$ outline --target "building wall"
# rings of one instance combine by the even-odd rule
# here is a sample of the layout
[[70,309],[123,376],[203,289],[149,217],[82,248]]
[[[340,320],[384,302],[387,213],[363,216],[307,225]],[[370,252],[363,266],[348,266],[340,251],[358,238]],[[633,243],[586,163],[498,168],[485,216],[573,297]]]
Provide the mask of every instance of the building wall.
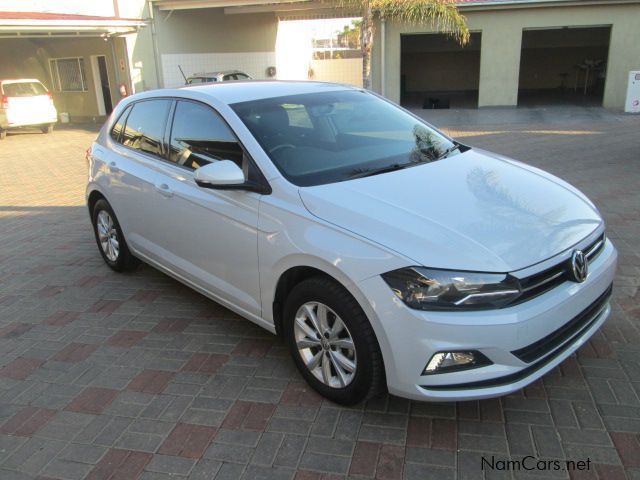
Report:
[[[255,14],[225,14],[222,8],[174,11],[171,15],[165,11],[154,11],[155,18],[158,58],[171,63],[172,72],[178,75],[177,66],[181,54],[203,54],[201,62],[194,63],[190,61],[186,75],[205,70],[222,70],[230,68],[233,63],[233,54],[237,54],[237,66],[232,68],[252,70],[248,73],[259,78],[264,78],[266,67],[274,65],[274,60],[268,56],[274,56],[278,23],[275,13]],[[167,86],[175,83],[175,77],[161,79],[162,85]],[[210,56],[214,63],[206,61]],[[262,64],[271,60],[271,65]],[[222,59],[216,63],[215,58]]]
[[311,60],[310,66],[313,72],[313,76],[312,80],[332,82],[347,84],[362,87],[362,77],[363,65],[362,58],[351,58],[349,59],[325,59]]
[[[470,30],[482,32],[480,75],[479,106],[517,106],[522,32],[524,28],[546,28],[566,26],[612,26],[607,73],[603,103],[605,107],[622,108],[624,104],[628,71],[640,68],[640,31],[637,20],[640,16],[640,5],[636,4],[617,5],[517,8],[506,10],[464,10]],[[430,27],[387,22],[385,49],[385,77],[383,89],[381,73],[380,25],[377,29],[373,66],[373,87],[394,101],[400,101],[400,34],[432,32]]]
[[[126,63],[120,62],[126,58],[123,39],[112,39],[107,42],[100,38],[85,38],[77,39],[71,38],[49,39],[0,39],[0,49],[2,56],[0,63],[0,78],[36,78],[53,91],[49,66],[49,58],[80,57],[84,59],[85,80],[87,85],[87,92],[53,92],[53,98],[58,112],[68,112],[73,120],[78,121],[88,120],[99,116],[96,93],[91,63],[91,55],[102,55],[106,57],[112,99],[114,106],[120,99],[118,86],[126,77]],[[113,50],[117,51],[114,62]]]

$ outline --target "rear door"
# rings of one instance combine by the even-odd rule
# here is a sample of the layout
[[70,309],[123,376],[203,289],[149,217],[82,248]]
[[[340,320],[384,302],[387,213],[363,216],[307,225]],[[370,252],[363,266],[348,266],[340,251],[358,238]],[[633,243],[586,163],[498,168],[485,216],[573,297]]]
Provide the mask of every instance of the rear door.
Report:
[[109,184],[106,188],[107,196],[123,228],[129,246],[142,254],[156,258],[160,255],[154,233],[156,229],[153,223],[156,219],[156,209],[161,207],[155,187],[157,174],[157,163],[163,161],[166,151],[164,139],[168,115],[173,101],[168,99],[141,100],[127,108],[115,124],[111,132],[110,148],[97,147],[94,151],[94,155],[104,162]]

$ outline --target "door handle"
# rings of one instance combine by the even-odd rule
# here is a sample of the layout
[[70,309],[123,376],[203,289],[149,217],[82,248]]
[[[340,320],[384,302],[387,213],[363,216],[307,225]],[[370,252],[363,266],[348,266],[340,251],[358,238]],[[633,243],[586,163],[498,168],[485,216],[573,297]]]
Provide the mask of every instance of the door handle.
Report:
[[159,185],[155,185],[156,190],[162,195],[166,197],[171,197],[173,196],[173,192],[170,188],[166,183],[163,183]]
[[116,163],[115,161],[111,161],[108,165],[111,172],[119,172],[119,168],[118,168]]

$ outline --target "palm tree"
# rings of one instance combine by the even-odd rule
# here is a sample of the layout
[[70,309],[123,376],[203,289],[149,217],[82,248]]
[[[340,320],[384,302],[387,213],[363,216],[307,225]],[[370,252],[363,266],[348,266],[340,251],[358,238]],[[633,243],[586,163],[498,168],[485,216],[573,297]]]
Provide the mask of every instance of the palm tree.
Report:
[[361,33],[361,47],[363,55],[363,87],[371,89],[371,56],[375,27],[375,18],[398,21],[416,25],[430,24],[438,30],[449,34],[458,40],[461,45],[465,45],[469,40],[470,34],[466,22],[466,18],[458,11],[455,0],[339,0],[342,6],[347,9],[360,11],[362,16]]

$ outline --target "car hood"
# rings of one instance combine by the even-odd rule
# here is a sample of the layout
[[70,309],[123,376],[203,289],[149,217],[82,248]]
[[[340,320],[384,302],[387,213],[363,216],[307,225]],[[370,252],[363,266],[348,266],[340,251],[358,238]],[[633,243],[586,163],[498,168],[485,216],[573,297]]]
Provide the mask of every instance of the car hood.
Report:
[[595,206],[580,192],[565,182],[545,172],[498,155],[473,149],[439,161],[384,174],[325,185],[301,188],[300,195],[305,206],[315,216],[391,249],[420,265],[436,268],[497,272],[515,271],[547,259],[571,247],[597,229],[602,220]]

